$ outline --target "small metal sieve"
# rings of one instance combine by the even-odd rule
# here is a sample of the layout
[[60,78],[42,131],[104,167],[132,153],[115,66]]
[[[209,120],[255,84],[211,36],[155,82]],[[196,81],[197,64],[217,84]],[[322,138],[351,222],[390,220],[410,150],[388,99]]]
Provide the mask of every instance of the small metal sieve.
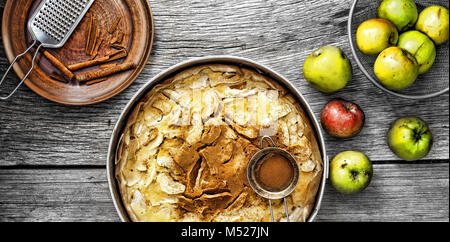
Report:
[[[386,92],[399,97],[410,99],[422,99],[434,97],[445,93],[449,91],[449,41],[436,47],[437,56],[433,65],[426,73],[420,75],[412,85],[404,90],[400,91],[393,91],[386,88],[380,83],[374,73],[373,68],[377,56],[369,56],[362,53],[358,48],[356,42],[356,32],[359,25],[363,22],[372,18],[376,18],[376,12],[381,0],[374,1],[372,0],[354,0],[350,10],[347,29],[351,50],[357,64],[365,76],[377,87]],[[420,0],[422,1],[415,1],[419,13],[428,6],[435,5],[440,5],[449,8],[449,2],[440,0]]]
[[[287,221],[289,222],[289,215],[286,198],[288,196],[294,191],[298,184],[300,175],[299,168],[298,164],[295,158],[288,152],[282,149],[277,147],[272,139],[268,136],[263,136],[260,143],[261,150],[254,155],[249,162],[247,169],[247,175],[249,183],[253,190],[260,196],[269,200],[270,209],[272,222],[274,221],[274,218],[271,200],[283,199],[284,203]],[[289,184],[283,187],[282,190],[269,190],[265,188],[258,181],[256,173],[262,162],[264,157],[269,154],[277,154],[283,156],[290,164],[293,170],[293,175]],[[273,146],[271,147],[264,148],[263,143],[265,139],[269,139]]]

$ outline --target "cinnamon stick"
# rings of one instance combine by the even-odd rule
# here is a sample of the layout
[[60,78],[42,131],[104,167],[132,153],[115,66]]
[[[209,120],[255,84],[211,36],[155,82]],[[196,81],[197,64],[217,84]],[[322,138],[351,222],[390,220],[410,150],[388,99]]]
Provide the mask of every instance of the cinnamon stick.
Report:
[[128,54],[128,53],[126,49],[122,49],[116,52],[111,55],[107,55],[111,58],[108,60],[111,61],[123,58],[127,56]]
[[94,66],[103,64],[119,59],[126,57],[128,55],[127,50],[124,49],[120,50],[106,53],[106,56],[84,62],[73,64],[68,66],[68,69],[72,71],[76,71],[82,69]]
[[113,37],[110,42],[110,45],[115,44],[117,42],[118,38],[117,37]]
[[104,69],[116,66],[118,64],[112,63],[114,64],[105,64],[99,66],[101,67],[99,68]]
[[55,57],[46,50],[43,51],[45,57],[59,70],[63,73],[62,74],[68,78],[68,80],[73,80],[75,76],[66,66]]
[[84,82],[109,76],[114,74],[132,69],[136,67],[136,64],[132,63],[125,63],[117,65],[116,66],[104,69],[99,69],[80,74],[75,76],[76,81],[80,82]]
[[[90,59],[92,60],[93,59],[97,56],[99,48],[103,41],[103,39],[99,39],[101,40],[99,42],[98,40],[93,50],[93,52]],[[101,36],[100,38],[102,38]]]
[[94,51],[95,47],[97,44],[99,40],[99,33],[100,35],[98,27],[98,22],[95,18],[94,23],[94,27],[93,31],[94,37],[93,42],[91,46],[89,54],[92,56]]
[[121,44],[123,40],[124,36],[124,32],[120,31],[117,39],[117,43]]
[[53,80],[65,83],[68,83],[68,81],[62,77],[58,75],[54,74],[51,74],[49,77]]
[[86,82],[87,87],[88,86],[98,83],[105,81],[109,78],[105,77],[103,78],[97,79]]
[[120,16],[116,17],[116,18],[111,26],[108,31],[110,34],[114,33],[117,28],[118,25],[121,19],[121,16]]
[[92,21],[92,26],[90,31],[88,47],[87,47],[86,51],[88,55],[92,55],[93,47],[94,49],[98,36],[98,30],[97,32],[98,23],[97,21],[93,16]]
[[118,35],[118,36],[112,38],[110,42],[110,45],[119,44],[121,44],[123,40],[124,36],[124,34],[121,30]]
[[109,55],[104,57],[99,58],[92,60],[90,60],[85,62],[74,64],[68,66],[68,69],[72,71],[76,71],[81,69],[98,65],[108,62],[110,59]]
[[91,14],[89,14],[88,26],[86,30],[86,40],[85,53],[88,54],[88,52],[91,40],[91,37],[93,18]]
[[109,51],[105,54],[110,57],[111,57],[116,55],[124,51],[122,48],[121,50],[117,50]]
[[110,46],[115,49],[121,50],[122,49],[126,49],[126,47],[120,44],[114,43],[116,44],[111,44]]

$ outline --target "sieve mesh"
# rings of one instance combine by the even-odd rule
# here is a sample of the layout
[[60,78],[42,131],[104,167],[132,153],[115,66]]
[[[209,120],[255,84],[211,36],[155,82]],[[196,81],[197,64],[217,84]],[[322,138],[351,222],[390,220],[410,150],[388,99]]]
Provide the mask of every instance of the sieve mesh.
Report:
[[[406,98],[417,99],[433,97],[449,91],[449,41],[436,47],[437,56],[433,65],[426,73],[419,75],[415,83],[406,89],[399,91],[392,91],[385,88],[380,84],[374,73],[373,68],[376,58],[376,56],[369,56],[362,53],[358,48],[356,42],[356,30],[361,23],[372,18],[376,18],[376,11],[382,0],[355,0],[352,6],[350,13],[348,25],[349,40],[351,43],[351,48],[355,59],[358,65],[370,81],[378,87],[387,92],[400,97]],[[428,6],[435,5],[443,6],[449,8],[449,1],[428,0],[415,1],[419,13]]]

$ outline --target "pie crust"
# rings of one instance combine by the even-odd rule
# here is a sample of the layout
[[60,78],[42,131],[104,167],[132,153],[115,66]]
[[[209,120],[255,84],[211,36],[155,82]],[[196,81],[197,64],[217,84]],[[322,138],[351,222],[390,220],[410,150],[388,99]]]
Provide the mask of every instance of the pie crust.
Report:
[[[211,64],[194,67],[183,71],[155,86],[134,108],[128,118],[118,146],[115,173],[123,203],[132,221],[271,221],[268,201],[255,193],[248,184],[246,173],[248,163],[252,156],[260,149],[259,143],[263,135],[270,135],[278,147],[285,149],[295,157],[300,167],[300,179],[296,190],[287,198],[287,202],[291,221],[306,221],[313,207],[323,171],[323,164],[313,128],[306,114],[294,97],[275,81],[253,70],[232,65]],[[286,221],[283,201],[272,201],[275,221]]]

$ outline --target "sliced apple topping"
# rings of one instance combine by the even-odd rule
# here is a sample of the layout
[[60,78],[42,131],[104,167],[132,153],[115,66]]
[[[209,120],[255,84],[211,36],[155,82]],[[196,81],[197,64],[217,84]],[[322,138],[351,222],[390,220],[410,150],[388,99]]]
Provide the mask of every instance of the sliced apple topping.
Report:
[[178,182],[176,182],[166,173],[161,173],[157,175],[157,182],[159,183],[161,190],[162,191],[168,194],[180,194],[184,192],[185,190],[185,186],[182,184]]

